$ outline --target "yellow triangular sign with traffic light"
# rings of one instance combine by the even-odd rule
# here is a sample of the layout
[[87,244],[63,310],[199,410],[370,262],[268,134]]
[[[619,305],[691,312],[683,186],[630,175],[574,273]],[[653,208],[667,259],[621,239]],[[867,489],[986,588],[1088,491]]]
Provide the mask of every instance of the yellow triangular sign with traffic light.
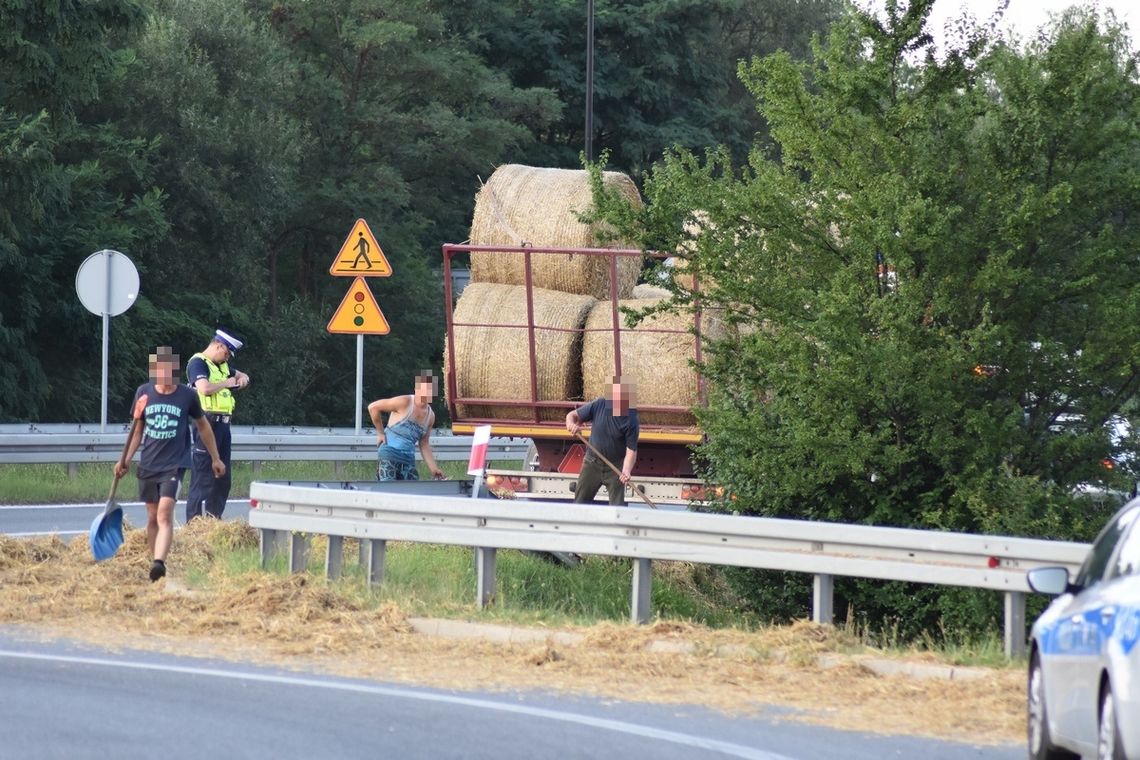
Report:
[[392,275],[392,269],[368,225],[364,219],[358,219],[340,249],[329,270],[330,274],[337,276],[370,277],[386,277]]
[[376,300],[362,277],[357,276],[326,328],[329,333],[383,335],[390,333],[390,326],[380,309]]

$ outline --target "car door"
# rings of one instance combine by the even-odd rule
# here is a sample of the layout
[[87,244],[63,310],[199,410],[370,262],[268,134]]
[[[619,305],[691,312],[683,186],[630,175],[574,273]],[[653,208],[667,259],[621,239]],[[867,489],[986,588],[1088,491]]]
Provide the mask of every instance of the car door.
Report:
[[1045,667],[1050,712],[1054,717],[1059,738],[1082,745],[1095,741],[1097,703],[1099,696],[1099,677],[1102,665],[1104,648],[1113,623],[1114,607],[1112,602],[1113,584],[1108,577],[1119,545],[1140,512],[1140,506],[1122,509],[1106,526],[1096,540],[1074,582],[1080,589],[1070,599],[1057,617],[1049,649],[1043,656]]

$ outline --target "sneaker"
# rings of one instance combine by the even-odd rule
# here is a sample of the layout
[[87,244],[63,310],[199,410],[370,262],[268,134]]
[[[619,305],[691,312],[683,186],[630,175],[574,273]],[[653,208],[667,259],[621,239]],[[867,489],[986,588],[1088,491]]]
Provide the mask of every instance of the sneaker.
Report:
[[155,582],[166,575],[166,568],[164,562],[156,559],[152,564],[149,575],[151,582]]

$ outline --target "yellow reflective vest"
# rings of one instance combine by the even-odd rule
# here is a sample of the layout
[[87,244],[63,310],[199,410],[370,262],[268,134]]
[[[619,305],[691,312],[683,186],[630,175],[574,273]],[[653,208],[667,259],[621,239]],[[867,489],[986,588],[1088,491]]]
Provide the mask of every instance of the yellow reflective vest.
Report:
[[[231,389],[223,388],[210,395],[198,393],[203,412],[222,414],[232,414],[235,407],[235,400]],[[214,384],[223,382],[230,377],[230,373],[227,361],[217,366],[202,353],[195,353],[192,358],[202,358],[205,362],[209,371],[208,382]]]

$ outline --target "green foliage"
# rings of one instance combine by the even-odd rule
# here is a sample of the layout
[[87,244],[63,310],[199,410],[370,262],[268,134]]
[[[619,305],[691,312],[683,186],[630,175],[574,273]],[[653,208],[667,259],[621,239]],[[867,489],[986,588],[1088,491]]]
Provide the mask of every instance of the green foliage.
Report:
[[0,172],[5,180],[0,186],[0,350],[6,358],[0,365],[0,418],[18,419],[42,416],[49,419],[97,418],[101,322],[83,309],[74,295],[75,272],[87,254],[108,246],[129,250],[166,234],[159,191],[153,183],[153,146],[146,140],[118,134],[113,128],[89,116],[110,83],[121,73],[129,57],[114,37],[130,37],[138,31],[141,13],[135,2],[120,0],[112,2],[0,3]]
[[[0,318],[0,420],[95,420],[99,410],[100,320],[81,308],[70,287],[80,261],[107,246],[127,253],[141,272],[138,304],[111,324],[110,417],[120,420],[155,345],[170,344],[187,360],[221,324],[245,339],[249,348],[234,361],[254,379],[238,405],[240,422],[348,425],[352,420],[356,340],[323,330],[349,284],[326,273],[355,218],[367,218],[395,272],[370,283],[393,330],[389,336],[365,339],[365,395],[372,398],[407,392],[414,371],[441,364],[443,324],[439,245],[466,238],[477,181],[506,161],[572,166],[581,147],[582,9],[576,2],[441,3],[436,0],[242,0],[124,0],[40,3],[0,0]],[[642,167],[673,141],[698,147],[724,140],[742,152],[760,123],[733,71],[738,59],[783,45],[803,53],[810,31],[823,29],[836,0],[690,0],[663,2],[598,3],[598,142],[629,170]]]
[[[841,6],[831,0],[664,0],[598,0],[595,4],[595,151],[609,150],[617,166],[640,174],[671,145],[699,148],[725,143],[744,156],[755,132],[764,126],[753,110],[751,98],[734,75],[737,61],[783,48],[802,56],[813,32],[822,32]],[[562,106],[560,118],[542,131],[521,162],[547,166],[576,167],[584,142],[586,31],[586,5],[578,0],[480,0],[450,5],[449,24],[472,41],[485,61],[506,74],[516,86],[553,90]]]
[[[1127,490],[1137,478],[1134,441],[1113,439],[1112,421],[1136,416],[1140,347],[1140,223],[1133,212],[1140,200],[1140,94],[1136,62],[1120,29],[1090,11],[1071,11],[1028,48],[1017,50],[974,29],[961,49],[936,58],[922,30],[931,2],[891,4],[885,22],[853,10],[802,65],[783,52],[741,65],[740,74],[770,126],[771,140],[759,140],[746,166],[738,170],[723,148],[700,158],[680,149],[667,157],[645,182],[651,204],[641,215],[611,214],[617,225],[637,231],[645,245],[679,252],[703,282],[702,305],[723,309],[731,337],[712,344],[705,371],[710,403],[699,415],[709,442],[701,448],[706,473],[734,495],[723,507],[747,513],[847,522],[1088,540],[1107,514],[1072,496],[1075,485],[1096,480]],[[941,621],[980,621],[992,613],[970,598],[931,590],[915,594],[861,582],[840,591],[858,610],[880,618],[893,608],[923,629]],[[768,614],[795,615],[758,576],[753,597]],[[693,294],[674,282],[678,302],[688,304]],[[1111,474],[1100,463],[1109,456],[1118,461]]]

